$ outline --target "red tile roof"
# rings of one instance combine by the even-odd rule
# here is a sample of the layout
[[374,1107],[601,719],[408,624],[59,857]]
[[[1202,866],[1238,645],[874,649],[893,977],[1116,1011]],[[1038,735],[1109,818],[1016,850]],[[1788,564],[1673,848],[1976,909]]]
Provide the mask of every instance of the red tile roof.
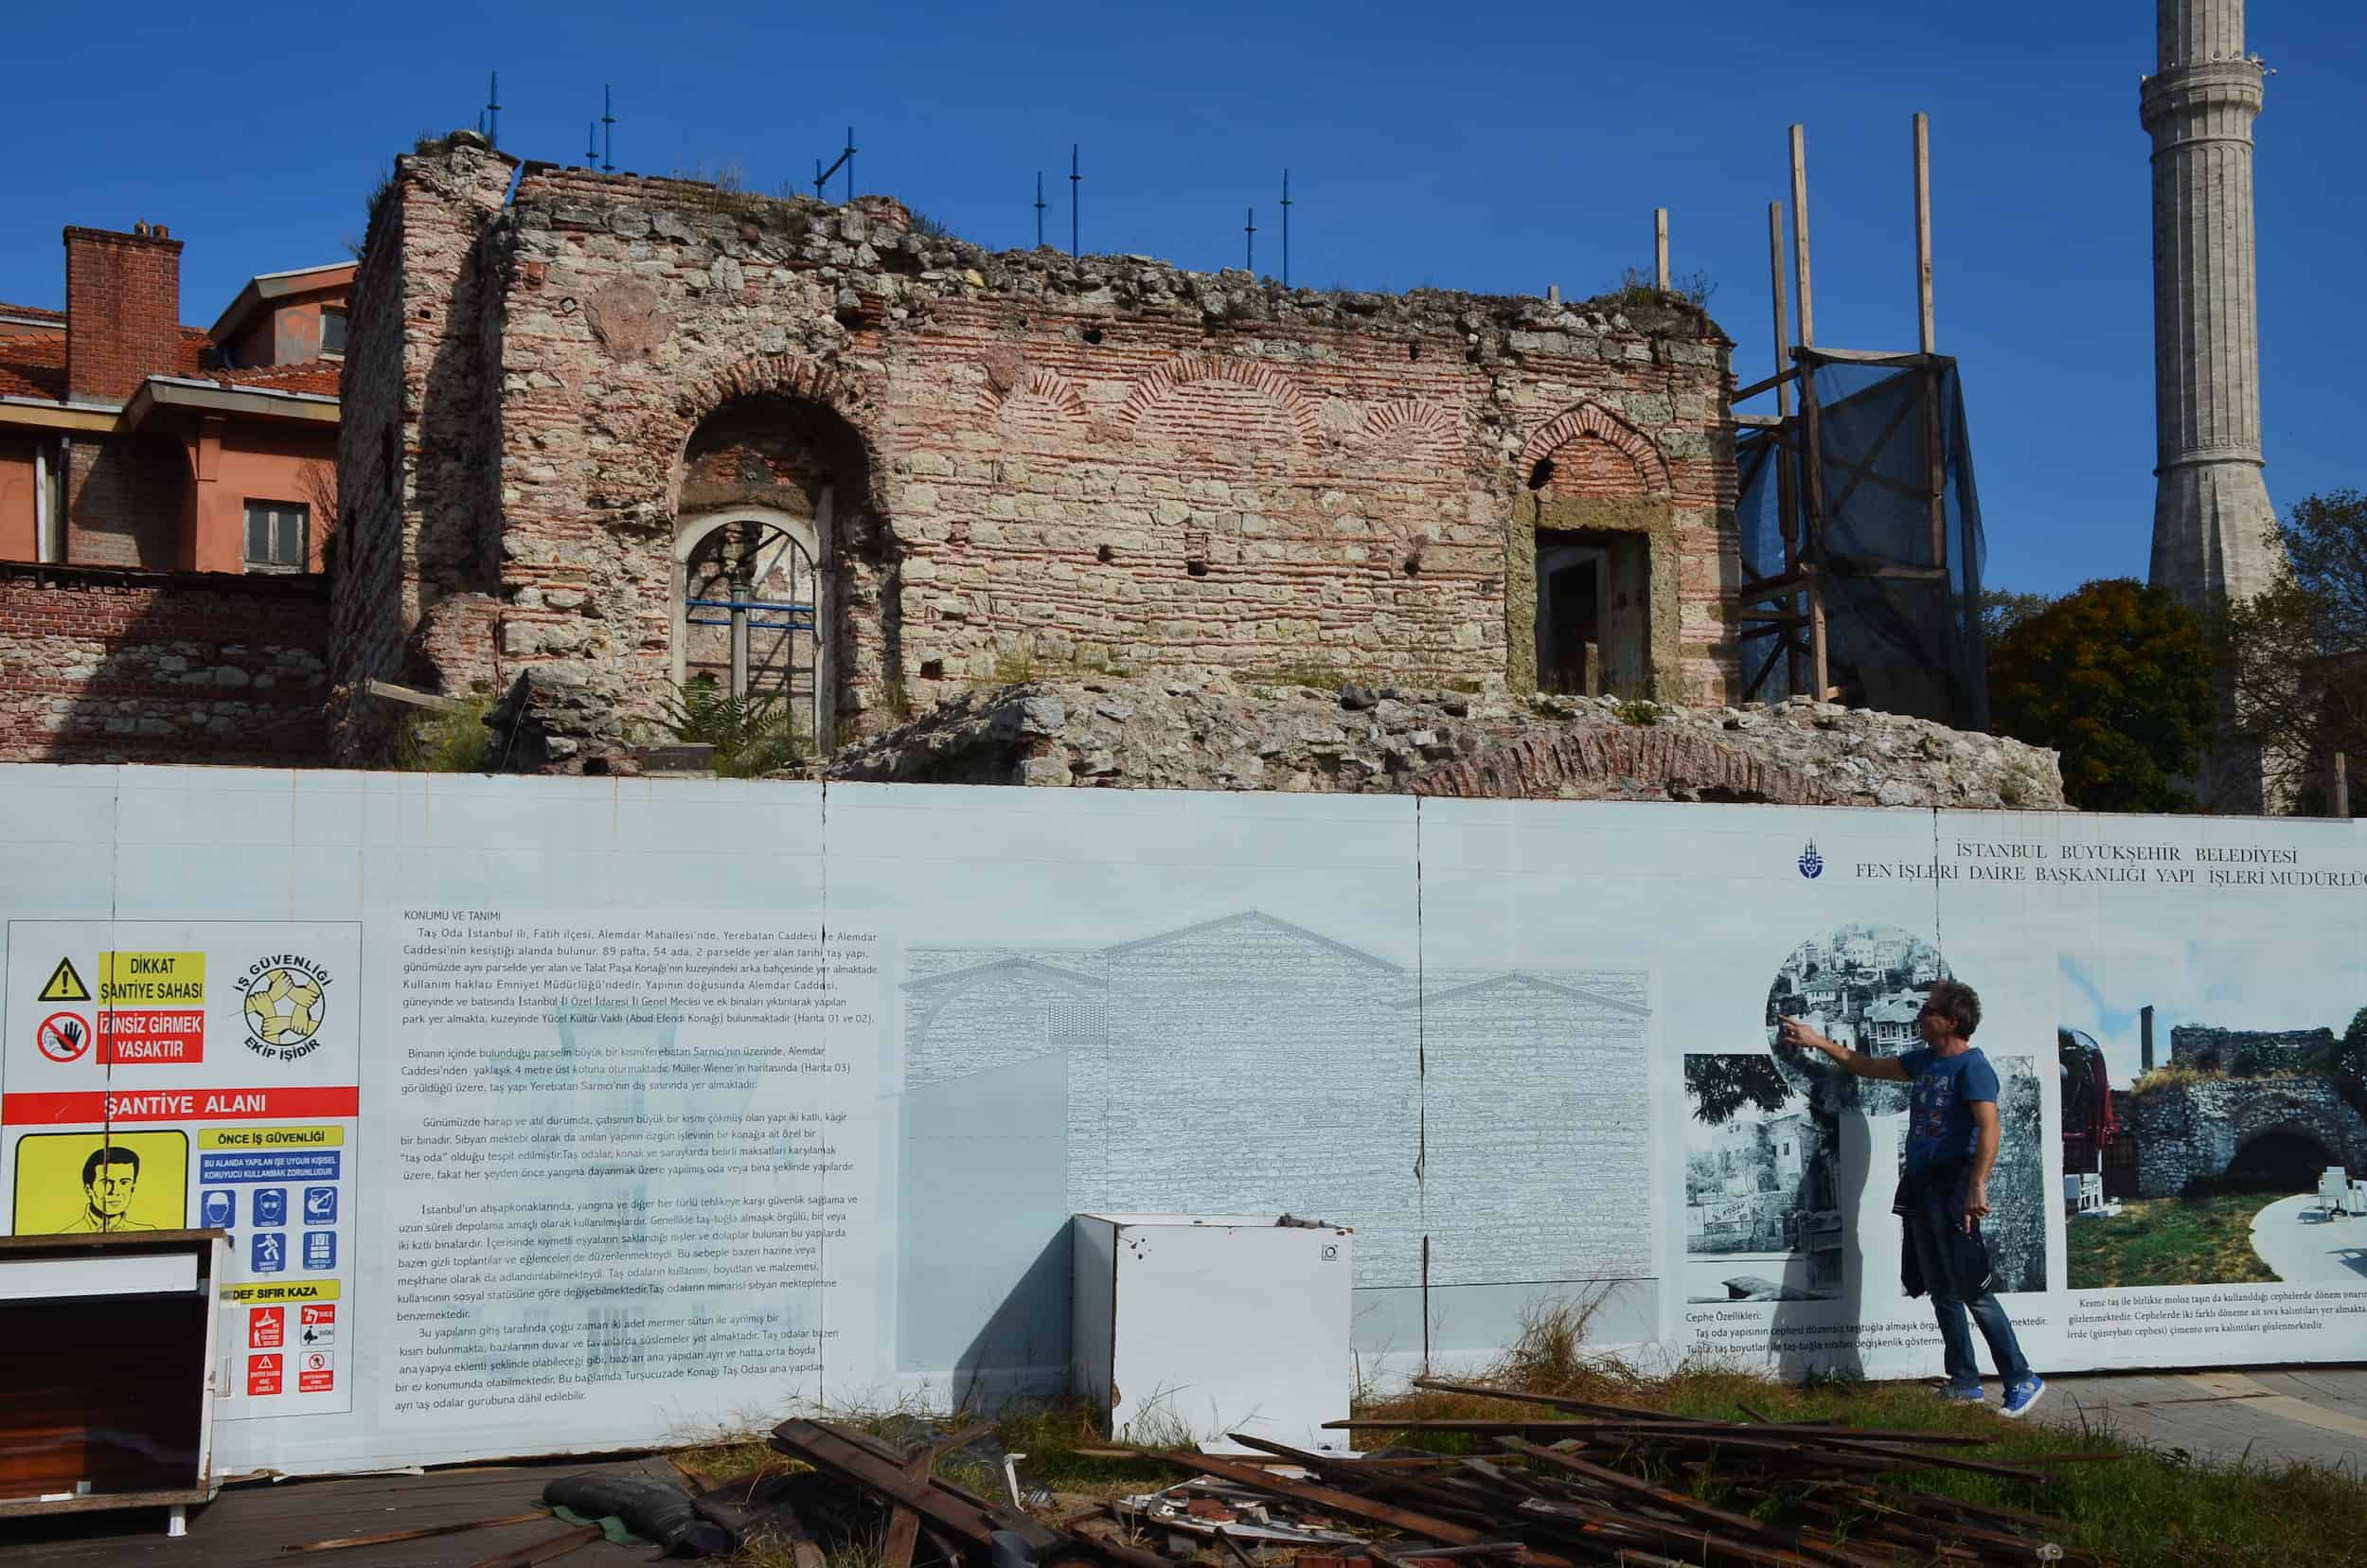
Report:
[[62,324],[66,320],[63,311],[15,304],[0,301],[0,316],[12,316],[45,321],[52,321]]
[[[240,386],[336,397],[340,393],[340,363],[321,360],[275,366],[230,368],[206,364],[212,346],[205,331],[182,326],[170,364],[152,367],[151,374],[212,381],[223,386]],[[0,396],[66,401],[66,337],[62,333],[37,332],[0,336]],[[61,312],[26,311],[62,320]],[[0,312],[18,311],[18,307],[0,305]]]
[[66,396],[65,339],[62,334],[32,333],[0,337],[0,396],[36,399],[62,401]]
[[340,390],[340,365],[330,361],[315,361],[248,369],[218,369],[205,373],[222,384],[336,397]]

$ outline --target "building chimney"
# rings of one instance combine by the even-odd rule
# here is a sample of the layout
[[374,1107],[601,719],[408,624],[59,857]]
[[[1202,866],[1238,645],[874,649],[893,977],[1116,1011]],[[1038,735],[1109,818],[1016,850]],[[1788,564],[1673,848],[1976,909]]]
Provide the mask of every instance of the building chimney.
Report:
[[69,398],[76,401],[122,401],[151,373],[170,373],[178,356],[180,241],[170,240],[163,227],[141,224],[143,232],[129,234],[70,226],[65,228],[67,333],[66,365]]
[[2155,1064],[2155,1007],[2151,1005],[2145,1005],[2141,1009],[2141,1071],[2151,1072]]

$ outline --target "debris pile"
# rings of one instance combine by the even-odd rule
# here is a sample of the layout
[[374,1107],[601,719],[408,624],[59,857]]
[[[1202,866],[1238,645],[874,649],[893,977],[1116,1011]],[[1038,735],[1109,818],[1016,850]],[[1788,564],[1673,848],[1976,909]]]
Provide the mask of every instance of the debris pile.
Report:
[[[586,1475],[551,1482],[543,1501],[567,1528],[475,1568],[530,1568],[602,1538],[649,1540],[666,1556],[703,1557],[771,1544],[801,1568],[824,1568],[827,1556],[856,1543],[878,1568],[1162,1568],[1194,1560],[1240,1568],[1571,1568],[1605,1562],[1653,1568],[1884,1568],[1898,1562],[2104,1565],[2104,1558],[2060,1544],[2072,1533],[2066,1521],[1914,1488],[1901,1478],[1945,1469],[2045,1487],[2046,1470],[1970,1456],[1986,1439],[1959,1434],[1860,1430],[1817,1422],[1732,1421],[1468,1384],[1418,1379],[1423,1389],[1539,1408],[1536,1417],[1356,1419],[1328,1423],[1338,1429],[1455,1434],[1491,1447],[1484,1455],[1393,1448],[1363,1454],[1313,1452],[1237,1433],[1231,1452],[1109,1450],[1173,1467],[1187,1478],[1168,1488],[1101,1504],[1057,1525],[1037,1517],[1006,1454],[1007,1500],[981,1496],[934,1473],[939,1462],[988,1435],[982,1425],[902,1448],[847,1424],[799,1418],[776,1426],[770,1443],[789,1462],[722,1484],[685,1470],[690,1493],[655,1482]],[[291,1552],[375,1545],[544,1517],[521,1515],[466,1524],[309,1543]]]

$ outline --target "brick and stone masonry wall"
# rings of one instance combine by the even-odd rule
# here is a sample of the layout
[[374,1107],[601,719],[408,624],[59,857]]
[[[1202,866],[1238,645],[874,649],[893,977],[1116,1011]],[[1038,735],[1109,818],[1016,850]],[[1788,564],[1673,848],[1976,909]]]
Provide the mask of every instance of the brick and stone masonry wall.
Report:
[[[876,729],[881,707],[923,706],[1018,657],[1091,665],[1332,666],[1522,688],[1535,683],[1535,534],[1548,527],[1630,535],[1650,557],[1649,691],[1663,701],[1724,701],[1737,675],[1729,595],[1735,567],[1727,341],[1700,312],[1667,302],[1571,308],[1535,298],[1295,293],[1238,273],[1196,276],[1144,258],[1001,253],[916,233],[896,204],[867,197],[846,207],[740,196],[690,183],[526,166],[505,214],[490,218],[512,166],[462,138],[400,164],[400,240],[357,278],[345,450],[347,466],[370,463],[363,340],[387,329],[400,294],[402,427],[418,461],[470,471],[438,500],[413,481],[393,531],[405,594],[436,581],[433,530],[485,536],[483,477],[498,473],[498,594],[484,620],[423,638],[429,606],[399,601],[412,658],[435,643],[435,685],[499,685],[523,667],[544,676],[555,757],[599,749],[651,705],[670,676],[676,531],[712,499],[712,473],[685,464],[695,432],[775,399],[806,423],[805,454],[770,454],[772,474],[803,483],[831,576],[824,615],[841,731]],[[472,278],[499,280],[499,306],[478,300],[476,354],[455,324]],[[384,590],[355,583],[356,602],[385,603]]]
[[328,621],[324,584],[316,578],[143,573],[0,562],[0,761],[183,763],[200,761],[288,767],[327,761]]
[[351,761],[380,755],[393,716],[386,706],[354,700],[370,678],[463,691],[495,682],[490,615],[501,529],[497,489],[500,368],[497,300],[482,286],[491,261],[480,241],[502,207],[515,161],[462,144],[403,159],[406,173],[375,205],[349,304],[348,347],[342,371],[338,460],[341,508],[333,572],[334,715],[339,755]]

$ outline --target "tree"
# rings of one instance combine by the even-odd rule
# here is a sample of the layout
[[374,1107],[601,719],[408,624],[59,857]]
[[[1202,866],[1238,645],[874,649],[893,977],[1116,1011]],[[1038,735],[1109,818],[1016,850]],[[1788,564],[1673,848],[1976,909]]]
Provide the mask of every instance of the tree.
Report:
[[2302,499],[2272,535],[2282,561],[2270,588],[2251,600],[2226,608],[2223,632],[2235,691],[2235,732],[2258,746],[2272,793],[2299,804],[2317,798],[2326,761],[2334,753],[2367,758],[2367,493],[2349,489]]
[[1689,1054],[1684,1059],[1683,1078],[1698,1120],[1710,1125],[1721,1124],[1747,1103],[1771,1113],[1781,1109],[1792,1094],[1771,1057],[1738,1054]]
[[2047,609],[2056,601],[2046,594],[2001,589],[1983,589],[1980,597],[1980,615],[1984,645],[1992,649],[2018,625]]
[[2165,592],[2120,579],[2092,581],[2014,625],[1989,651],[1992,726],[1998,732],[2059,752],[2067,798],[2082,810],[2148,811],[2192,810],[2194,801],[2179,781],[2201,762],[2215,722],[2215,645],[2204,622]]

